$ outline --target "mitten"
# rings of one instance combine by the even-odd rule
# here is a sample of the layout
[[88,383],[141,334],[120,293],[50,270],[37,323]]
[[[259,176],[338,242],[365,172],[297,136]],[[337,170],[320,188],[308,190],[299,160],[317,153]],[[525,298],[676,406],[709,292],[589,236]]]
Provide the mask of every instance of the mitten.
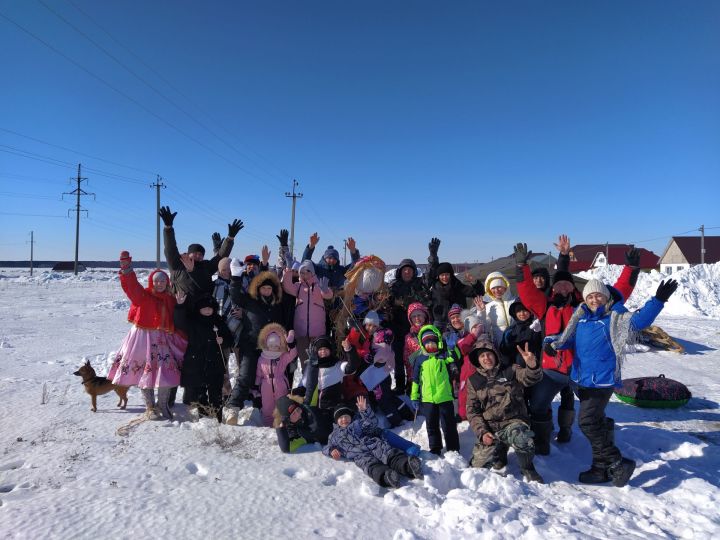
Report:
[[132,258],[128,251],[122,251],[120,255],[120,268],[123,274],[128,273],[133,270],[131,266]]

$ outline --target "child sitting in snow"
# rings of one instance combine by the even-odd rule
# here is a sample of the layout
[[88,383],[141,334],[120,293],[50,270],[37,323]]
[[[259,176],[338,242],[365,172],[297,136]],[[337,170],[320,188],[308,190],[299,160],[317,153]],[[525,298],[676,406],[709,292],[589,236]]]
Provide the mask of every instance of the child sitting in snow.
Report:
[[269,427],[273,425],[273,411],[275,407],[276,400],[289,392],[290,386],[286,373],[286,368],[297,356],[297,349],[295,345],[295,337],[292,329],[287,335],[281,324],[271,323],[262,328],[258,337],[258,348],[262,351],[258,360],[255,384],[259,389],[262,404],[261,411],[264,426]]
[[323,451],[325,455],[337,460],[343,458],[350,459],[378,484],[383,487],[396,488],[400,486],[400,475],[419,479],[423,478],[422,463],[419,458],[407,454],[393,447],[384,439],[376,417],[363,396],[358,396],[357,401],[358,417],[353,421],[353,410],[344,406],[338,407],[334,414],[335,426]]
[[527,341],[523,350],[517,345],[517,350],[522,356],[526,367],[521,367],[517,364],[506,366],[500,364],[497,352],[491,342],[478,342],[467,358],[477,371],[467,380],[467,416],[471,427],[478,439],[473,450],[471,462],[472,467],[501,469],[507,464],[507,448],[512,447],[516,453],[523,476],[527,480],[543,483],[543,479],[533,466],[534,448],[533,433],[530,429],[529,420],[523,388],[534,385],[541,380],[543,373],[538,364],[536,356],[529,350]]

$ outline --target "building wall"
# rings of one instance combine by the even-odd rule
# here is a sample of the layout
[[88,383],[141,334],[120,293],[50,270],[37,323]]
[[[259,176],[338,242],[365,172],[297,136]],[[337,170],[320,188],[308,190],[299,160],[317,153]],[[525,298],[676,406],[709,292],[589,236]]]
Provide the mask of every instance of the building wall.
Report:
[[689,268],[691,266],[687,263],[678,263],[674,264],[660,264],[660,272],[666,274],[671,274],[678,271]]
[[675,267],[679,265],[684,265],[689,266],[688,262],[686,258],[681,251],[677,245],[677,244],[674,240],[668,247],[666,251],[662,257],[659,262],[661,269],[667,265],[671,265]]

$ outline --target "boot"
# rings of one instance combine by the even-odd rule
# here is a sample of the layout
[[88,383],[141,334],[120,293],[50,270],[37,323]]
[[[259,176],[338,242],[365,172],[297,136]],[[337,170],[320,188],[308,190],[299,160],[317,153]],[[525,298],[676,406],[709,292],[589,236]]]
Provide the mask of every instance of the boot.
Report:
[[412,477],[416,479],[424,479],[424,474],[422,468],[422,463],[419,458],[414,456],[410,456],[407,461],[409,470]]
[[169,420],[173,420],[173,414],[170,409],[169,400],[172,388],[158,388],[158,395],[157,406],[162,416]]
[[241,410],[237,407],[225,406],[222,410],[222,423],[229,425],[234,426],[238,425],[239,411]]
[[517,457],[523,478],[528,482],[533,482],[544,483],[544,480],[534,467],[532,454],[518,452]]
[[597,484],[606,483],[610,481],[607,467],[601,465],[594,462],[589,470],[580,473],[578,479],[580,483],[587,484]]
[[552,418],[546,419],[531,420],[531,429],[534,434],[535,455],[550,455],[550,440],[553,427]]
[[508,453],[508,448],[505,444],[501,444],[496,446],[495,456],[495,460],[491,467],[495,470],[500,470],[504,469],[507,465],[508,459],[507,455]]
[[145,419],[150,420],[157,420],[162,419],[162,415],[159,412],[155,407],[154,389],[150,388],[146,388],[141,390],[146,408],[145,415]]
[[575,410],[558,409],[558,419],[559,431],[555,440],[559,443],[566,443],[571,440],[572,432],[572,427],[575,417]]
[[636,465],[634,461],[624,457],[610,465],[608,472],[610,479],[615,487],[622,487],[626,485],[634,472]]
[[392,489],[400,487],[401,483],[400,475],[395,471],[389,468],[384,472],[383,477],[384,482],[387,486],[387,487]]

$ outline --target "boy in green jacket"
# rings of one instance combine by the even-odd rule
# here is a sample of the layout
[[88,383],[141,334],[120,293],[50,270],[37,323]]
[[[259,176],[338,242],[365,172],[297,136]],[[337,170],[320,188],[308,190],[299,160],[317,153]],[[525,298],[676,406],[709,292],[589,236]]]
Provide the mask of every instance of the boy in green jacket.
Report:
[[443,444],[440,432],[441,425],[447,451],[459,451],[459,438],[455,418],[451,379],[457,376],[458,369],[451,351],[447,350],[439,330],[434,325],[425,325],[418,333],[420,350],[414,366],[411,396],[414,405],[425,418],[430,451],[440,456]]

